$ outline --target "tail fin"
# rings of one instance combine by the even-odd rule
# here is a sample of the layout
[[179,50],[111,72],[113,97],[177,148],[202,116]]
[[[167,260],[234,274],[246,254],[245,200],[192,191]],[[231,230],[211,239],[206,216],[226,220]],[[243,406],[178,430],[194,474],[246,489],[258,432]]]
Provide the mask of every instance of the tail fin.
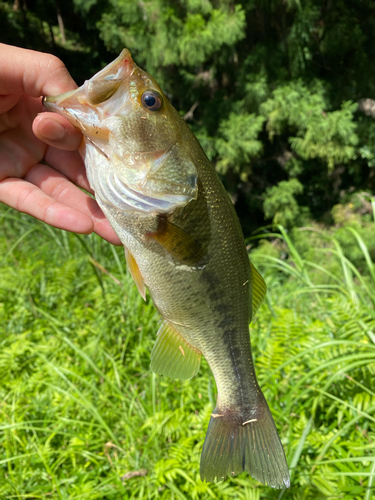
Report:
[[200,469],[201,479],[210,482],[223,480],[230,476],[234,476],[246,470],[254,478],[262,483],[274,488],[290,487],[289,472],[283,448],[271,414],[265,399],[262,397],[250,411],[244,414],[249,416],[246,420],[240,411],[230,410],[222,411],[217,406],[211,417],[202,452]]

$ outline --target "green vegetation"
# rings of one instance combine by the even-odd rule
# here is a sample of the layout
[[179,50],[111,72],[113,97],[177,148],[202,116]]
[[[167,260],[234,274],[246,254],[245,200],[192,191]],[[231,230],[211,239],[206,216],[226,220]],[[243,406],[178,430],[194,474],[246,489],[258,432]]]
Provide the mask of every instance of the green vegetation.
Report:
[[[32,0],[0,0],[0,25],[3,42],[55,53],[63,60],[79,84],[115,58],[124,46],[130,49],[136,62],[154,76],[193,129],[233,197],[246,237],[259,227],[269,222],[303,226],[307,218],[332,224],[331,208],[356,192],[374,190],[375,142],[375,88],[373,76],[375,72],[375,12],[372,0],[284,0],[142,0]],[[282,203],[275,203],[276,192]]]
[[[199,480],[199,459],[209,417],[215,402],[215,382],[205,361],[195,379],[183,382],[156,376],[149,370],[150,354],[158,327],[158,316],[150,300],[144,303],[125,268],[122,248],[114,248],[94,235],[82,237],[58,231],[2,206],[0,214],[1,235],[0,242],[0,498],[12,499],[197,499],[347,499],[370,500],[374,498],[375,463],[373,453],[375,446],[375,341],[374,284],[375,225],[369,216],[356,213],[362,205],[335,207],[336,218],[349,211],[351,223],[327,232],[317,226],[290,231],[266,229],[248,241],[251,246],[257,238],[261,242],[250,254],[266,279],[269,291],[252,327],[251,333],[258,378],[274,414],[291,470],[292,489],[280,492],[262,486],[245,474],[223,483],[207,484]],[[128,478],[135,471],[142,475]]]

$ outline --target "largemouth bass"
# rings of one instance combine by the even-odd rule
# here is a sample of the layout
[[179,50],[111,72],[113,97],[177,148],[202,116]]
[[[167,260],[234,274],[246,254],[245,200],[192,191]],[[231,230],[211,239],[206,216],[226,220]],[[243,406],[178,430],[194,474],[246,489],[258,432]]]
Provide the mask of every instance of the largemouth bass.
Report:
[[163,319],[151,356],[151,369],[156,373],[174,378],[189,379],[198,372],[202,353],[214,374],[218,392],[217,403],[210,420],[202,452],[200,471],[202,480],[218,481],[245,471],[261,482],[275,488],[289,487],[289,473],[283,449],[269,408],[257,381],[252,360],[249,325],[266,292],[266,286],[261,276],[249,260],[241,228],[232,203],[217,175],[192,132],[168,100],[154,79],[134,63],[128,50],[124,49],[118,58],[75,90],[59,96],[44,97],[45,107],[66,117],[82,131],[84,137],[80,150],[86,166],[88,179],[100,206],[124,245],[128,267],[141,294],[145,299],[146,287]]

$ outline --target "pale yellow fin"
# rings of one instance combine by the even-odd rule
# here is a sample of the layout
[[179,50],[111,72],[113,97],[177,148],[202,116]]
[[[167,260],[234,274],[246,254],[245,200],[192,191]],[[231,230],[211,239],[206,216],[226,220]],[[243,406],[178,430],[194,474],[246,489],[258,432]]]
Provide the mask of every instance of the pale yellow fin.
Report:
[[252,319],[255,315],[264,299],[267,291],[267,288],[264,280],[260,274],[252,263],[250,263],[251,267],[252,283]]
[[146,300],[146,290],[144,282],[138,266],[132,254],[125,247],[125,255],[128,269],[140,293],[144,300]]
[[165,375],[171,378],[185,380],[193,377],[198,372],[201,359],[201,353],[193,348],[183,338],[170,323],[164,321],[159,330],[155,344],[151,353],[151,370],[160,375]]

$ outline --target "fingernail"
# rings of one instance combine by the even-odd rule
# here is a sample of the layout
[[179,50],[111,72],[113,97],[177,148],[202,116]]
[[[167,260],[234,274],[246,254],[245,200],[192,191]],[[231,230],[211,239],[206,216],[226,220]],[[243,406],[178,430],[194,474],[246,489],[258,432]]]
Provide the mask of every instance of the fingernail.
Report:
[[66,130],[60,123],[56,121],[51,118],[47,118],[42,120],[38,127],[38,131],[40,135],[49,140],[55,141],[60,140],[64,138],[66,134]]

